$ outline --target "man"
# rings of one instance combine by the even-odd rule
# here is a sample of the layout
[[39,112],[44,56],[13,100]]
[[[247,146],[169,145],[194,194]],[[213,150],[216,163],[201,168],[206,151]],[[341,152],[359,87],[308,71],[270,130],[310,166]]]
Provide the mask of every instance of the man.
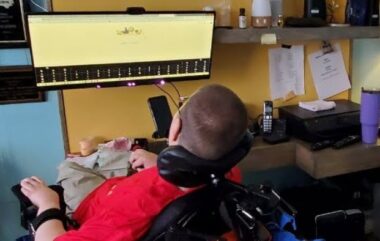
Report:
[[[155,166],[157,157],[153,154],[142,151],[136,151],[132,156],[130,162],[139,172],[127,178],[123,177],[109,179],[85,198],[74,213],[73,218],[82,226],[77,230],[65,231],[63,224],[59,219],[50,219],[42,223],[35,232],[35,241],[45,241],[84,240],[88,241],[97,240],[127,241],[137,240],[144,235],[153,220],[165,206],[175,199],[186,194],[190,190],[167,182],[159,176],[158,171]],[[210,160],[216,160],[229,152],[240,142],[247,128],[247,113],[243,103],[231,90],[219,85],[209,85],[197,91],[173,118],[169,132],[168,145],[180,145],[199,157]],[[36,177],[30,177],[21,181],[22,191],[38,208],[38,215],[50,209],[59,209],[59,203],[57,194],[46,186],[42,180]],[[230,179],[239,180],[236,170],[235,168],[228,174]]]

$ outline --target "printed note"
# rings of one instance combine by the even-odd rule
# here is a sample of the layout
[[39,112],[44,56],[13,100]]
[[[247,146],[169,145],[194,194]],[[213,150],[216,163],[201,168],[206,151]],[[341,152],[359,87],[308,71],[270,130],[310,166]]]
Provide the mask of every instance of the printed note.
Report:
[[285,101],[291,97],[289,96],[302,95],[305,93],[304,86],[304,50],[302,45],[297,46],[293,46],[290,48],[274,48],[269,50],[270,85],[271,95],[272,100],[283,98]]
[[324,55],[322,51],[318,51],[311,54],[308,57],[311,68],[313,80],[316,88],[319,99],[325,99],[329,97],[333,96],[347,90],[351,88],[351,85],[344,64],[342,53],[339,45],[335,44],[333,52],[325,54]]

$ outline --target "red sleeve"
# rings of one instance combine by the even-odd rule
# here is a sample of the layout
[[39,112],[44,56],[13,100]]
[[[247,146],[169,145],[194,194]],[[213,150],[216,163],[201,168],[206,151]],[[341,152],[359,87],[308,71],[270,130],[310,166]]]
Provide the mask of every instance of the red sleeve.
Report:
[[96,207],[92,208],[93,212],[87,215],[79,229],[69,231],[54,240],[55,241],[130,241],[139,240],[149,228],[151,223],[154,219],[166,205],[178,197],[184,195],[185,193],[173,185],[160,178],[156,168],[151,168],[123,179],[112,187],[104,190],[98,190],[99,198],[99,202],[94,202]]
[[238,241],[238,239],[235,232],[233,231],[229,231],[231,232],[226,233],[222,236],[225,240],[230,241]]
[[236,167],[234,167],[226,174],[226,178],[230,180],[235,182],[240,183],[242,182],[242,177],[241,172],[239,168],[235,166]]
[[123,209],[116,207],[109,210],[105,213],[89,219],[77,230],[71,230],[53,240],[55,241],[105,241],[103,240],[112,241],[130,241],[137,240],[149,229],[150,223],[159,211],[161,207],[152,205],[151,209],[142,199],[142,202],[134,196],[130,195],[126,195],[122,197],[129,201],[123,200],[125,205],[129,209]]
[[121,228],[116,228],[111,225],[98,222],[88,222],[84,227],[77,230],[73,230],[69,231],[53,240],[56,241],[105,241],[103,240],[112,241],[119,241],[124,240],[131,241],[142,235],[135,236],[137,235],[127,228],[124,230],[119,229]]

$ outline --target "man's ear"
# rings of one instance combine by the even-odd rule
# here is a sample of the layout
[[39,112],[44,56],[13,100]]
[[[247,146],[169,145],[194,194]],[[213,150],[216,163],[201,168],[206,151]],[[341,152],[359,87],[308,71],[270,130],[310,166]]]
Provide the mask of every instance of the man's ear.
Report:
[[181,133],[181,131],[182,123],[179,115],[177,113],[173,118],[171,124],[169,132],[168,140],[168,144],[171,145],[177,145],[178,143],[179,137]]

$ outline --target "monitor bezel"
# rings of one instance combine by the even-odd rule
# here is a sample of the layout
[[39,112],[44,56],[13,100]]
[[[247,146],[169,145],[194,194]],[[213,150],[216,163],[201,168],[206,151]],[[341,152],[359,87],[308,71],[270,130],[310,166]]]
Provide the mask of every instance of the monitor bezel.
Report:
[[[213,58],[214,38],[215,23],[216,19],[216,15],[215,11],[189,11],[145,11],[141,13],[129,13],[125,11],[93,11],[85,12],[87,11],[69,12],[31,12],[26,14],[26,31],[28,46],[30,48],[31,58],[33,69],[34,67],[34,59],[30,36],[29,26],[29,22],[28,20],[29,16],[42,15],[102,15],[106,14],[111,15],[118,15],[122,14],[131,15],[138,15],[161,14],[210,14],[214,16],[212,36],[210,52],[210,70],[207,75],[197,76],[175,77],[155,78],[143,80],[133,81],[128,80],[124,81],[117,81],[113,82],[81,84],[66,85],[44,86],[37,86],[37,79],[36,82],[36,88],[40,90],[61,90],[76,89],[87,88],[130,87],[142,86],[147,85],[153,85],[162,84],[162,81],[167,82],[187,81],[196,80],[205,80],[210,79],[211,75]],[[133,82],[136,84],[132,86],[130,86],[127,84]]]

